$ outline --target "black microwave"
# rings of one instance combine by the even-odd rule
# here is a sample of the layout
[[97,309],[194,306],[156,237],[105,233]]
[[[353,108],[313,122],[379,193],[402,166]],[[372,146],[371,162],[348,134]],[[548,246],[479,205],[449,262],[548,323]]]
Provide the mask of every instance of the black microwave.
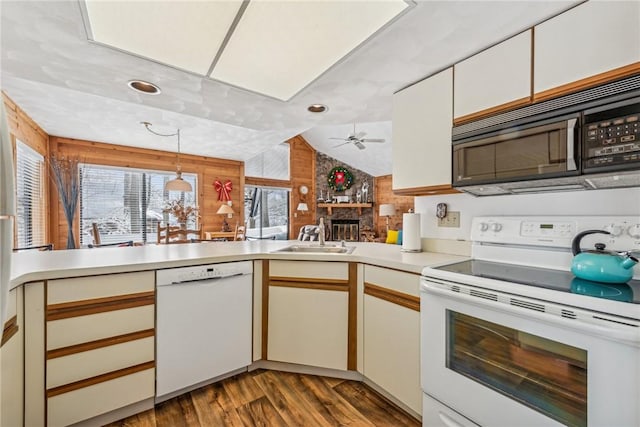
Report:
[[[552,191],[554,186],[566,189],[597,188],[589,178],[595,174],[599,183],[608,182],[602,174],[632,173],[640,172],[640,91],[634,91],[608,98],[601,98],[584,103],[500,123],[479,129],[475,123],[454,127],[452,151],[452,183],[454,187],[479,195],[495,195],[510,192],[523,192],[528,186]],[[609,187],[639,185],[634,178],[627,176],[626,180],[612,179]],[[510,115],[525,114],[527,110],[540,109],[540,105],[532,105],[520,111],[505,113]],[[477,128],[469,132],[460,132],[474,126]],[[484,121],[491,123],[492,117]]]

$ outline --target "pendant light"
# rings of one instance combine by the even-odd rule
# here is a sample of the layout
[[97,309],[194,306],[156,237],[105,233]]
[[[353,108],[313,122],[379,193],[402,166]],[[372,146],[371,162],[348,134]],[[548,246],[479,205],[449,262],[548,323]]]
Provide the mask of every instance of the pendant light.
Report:
[[178,148],[177,158],[176,173],[176,178],[166,182],[163,190],[168,191],[191,192],[192,188],[191,184],[183,179],[181,170],[180,161],[180,129],[177,129],[176,133],[168,134],[163,134],[156,132],[150,128],[151,123],[147,122],[141,122],[149,132],[159,136],[166,137],[177,136]]

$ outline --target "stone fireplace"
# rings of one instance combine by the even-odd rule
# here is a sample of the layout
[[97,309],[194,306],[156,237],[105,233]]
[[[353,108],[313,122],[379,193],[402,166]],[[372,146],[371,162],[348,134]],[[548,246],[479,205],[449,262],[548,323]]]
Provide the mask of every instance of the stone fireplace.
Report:
[[360,241],[359,235],[360,221],[359,219],[331,219],[331,240],[335,241],[339,241],[343,240],[348,241]]

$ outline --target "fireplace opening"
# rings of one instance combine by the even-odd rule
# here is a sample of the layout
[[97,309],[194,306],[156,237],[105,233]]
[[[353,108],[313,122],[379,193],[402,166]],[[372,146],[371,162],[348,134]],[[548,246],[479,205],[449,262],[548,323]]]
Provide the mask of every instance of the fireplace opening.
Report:
[[343,240],[348,241],[359,241],[359,227],[360,219],[331,219],[331,240],[335,241],[339,241]]

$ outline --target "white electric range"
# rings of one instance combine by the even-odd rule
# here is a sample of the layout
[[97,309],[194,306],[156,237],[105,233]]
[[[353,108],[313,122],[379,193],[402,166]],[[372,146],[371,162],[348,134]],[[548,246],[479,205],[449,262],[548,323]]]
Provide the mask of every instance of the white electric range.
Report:
[[585,217],[483,217],[472,220],[472,259],[454,264],[423,269],[421,281],[421,377],[423,392],[423,426],[558,426],[640,426],[640,279],[640,267],[635,267],[634,279],[625,284],[605,284],[576,279],[570,271],[573,255],[570,250],[573,237],[581,231],[596,229],[609,231],[611,235],[594,234],[583,238],[582,248],[593,248],[596,242],[606,243],[607,249],[640,252],[640,216]]

